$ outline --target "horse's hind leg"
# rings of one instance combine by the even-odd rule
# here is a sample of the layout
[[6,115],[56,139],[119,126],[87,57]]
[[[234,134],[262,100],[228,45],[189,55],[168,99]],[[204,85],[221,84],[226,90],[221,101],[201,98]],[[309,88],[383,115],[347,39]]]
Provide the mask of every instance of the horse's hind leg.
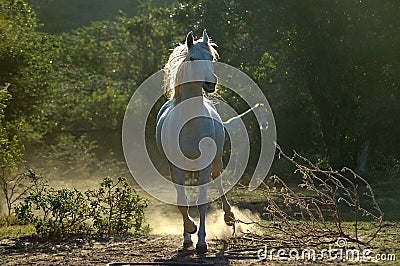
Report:
[[190,234],[196,233],[197,227],[193,219],[189,215],[188,211],[189,211],[187,200],[184,187],[182,187],[185,183],[185,172],[177,167],[171,165],[170,167],[172,179],[175,184],[175,187],[177,191],[177,202],[178,208],[182,215],[183,219],[184,230],[183,235],[184,236],[183,247],[186,248],[193,245]]
[[214,160],[212,164],[212,177],[214,181],[221,199],[223,209],[224,213],[224,220],[226,224],[230,226],[234,225],[235,219],[234,213],[232,211],[231,205],[229,204],[222,186],[222,182],[221,178],[218,178],[220,175],[222,168],[222,157],[218,156],[214,159]]

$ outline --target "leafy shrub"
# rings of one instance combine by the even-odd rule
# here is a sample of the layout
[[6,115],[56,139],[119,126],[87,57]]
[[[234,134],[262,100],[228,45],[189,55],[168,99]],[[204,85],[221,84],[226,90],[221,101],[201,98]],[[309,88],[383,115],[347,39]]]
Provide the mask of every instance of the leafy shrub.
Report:
[[67,188],[56,189],[49,187],[47,183],[44,183],[34,189],[15,209],[16,216],[21,222],[30,223],[34,225],[37,234],[42,237],[55,237],[82,234],[92,234],[105,235],[122,234],[133,228],[136,232],[140,230],[144,221],[144,210],[147,206],[147,201],[139,196],[129,185],[124,177],[119,177],[116,183],[112,178],[108,177],[102,181],[99,189],[89,190],[82,192],[76,189],[71,190]]
[[[83,193],[75,189],[71,190],[66,188],[58,189],[48,188],[44,188],[44,190],[37,193],[31,193],[16,209],[17,218],[22,221],[34,224],[37,233],[42,236],[59,236],[84,233],[89,229],[85,222],[88,206],[86,199]],[[41,215],[33,213],[34,210],[41,210]]]
[[109,176],[102,181],[100,189],[96,190],[90,190],[86,192],[90,202],[90,216],[93,217],[93,226],[97,233],[101,235],[108,235],[125,233],[132,228],[136,231],[139,231],[144,221],[144,210],[147,206],[147,201],[142,198],[137,194],[132,189],[123,177],[119,177],[116,183]]

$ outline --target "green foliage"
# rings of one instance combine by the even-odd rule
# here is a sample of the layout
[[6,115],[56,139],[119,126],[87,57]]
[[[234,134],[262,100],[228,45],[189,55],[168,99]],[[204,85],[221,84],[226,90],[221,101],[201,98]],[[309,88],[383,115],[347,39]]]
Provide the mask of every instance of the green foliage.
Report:
[[87,25],[91,23],[89,22],[107,19],[112,19],[118,15],[119,10],[123,10],[130,15],[133,15],[137,13],[138,5],[136,0],[123,0],[119,1],[97,0],[86,0],[84,3],[79,0],[59,0],[55,1],[41,0],[29,1],[35,9],[41,22],[44,23],[43,28],[47,32],[61,34],[64,32],[68,32],[75,28],[79,27],[82,25]]
[[91,73],[92,70],[81,69],[71,66],[59,70],[60,79],[59,84],[59,88],[56,93],[56,98],[49,106],[49,111],[58,131],[67,132],[74,132],[78,133],[82,132],[105,131],[114,131],[120,129],[126,106],[131,96],[131,90],[136,86],[134,80],[117,80],[102,74]]
[[[399,145],[390,145],[399,141],[399,117],[395,114],[399,113],[399,82],[399,48],[400,39],[398,34],[399,22],[397,16],[400,6],[397,1],[390,1],[380,4],[362,1],[322,1],[317,5],[304,1],[242,1],[180,0],[175,6],[173,18],[183,29],[199,31],[205,27],[218,44],[222,60],[243,70],[256,79],[263,89],[271,104],[277,122],[278,140],[284,147],[301,151],[318,153],[322,157],[328,156],[330,165],[338,167],[344,164],[355,166],[366,143],[370,142],[370,149],[399,156]],[[236,97],[224,97],[231,100]]]
[[19,184],[17,181],[21,178],[14,173],[18,167],[18,165],[22,160],[22,156],[23,146],[18,138],[17,133],[21,126],[21,123],[13,122],[5,120],[5,108],[7,107],[7,103],[12,98],[5,87],[4,89],[0,90],[0,189],[5,197],[9,216],[11,213],[11,205],[13,201],[14,191]]
[[142,198],[130,187],[125,178],[120,177],[115,181],[108,177],[101,182],[99,190],[90,190],[85,193],[90,200],[90,217],[93,217],[93,226],[97,233],[103,235],[109,235],[125,233],[132,228],[137,232],[141,229],[144,219],[144,210],[147,206],[147,201]]
[[55,237],[71,235],[84,234],[110,235],[127,233],[132,227],[136,233],[141,229],[144,221],[144,210],[147,206],[147,201],[136,194],[123,177],[119,177],[116,182],[107,176],[102,182],[99,189],[82,192],[76,189],[71,190],[66,188],[57,189],[49,187],[47,183],[38,184],[24,200],[15,209],[16,216],[21,222],[34,224],[37,235],[43,237]]
[[[71,190],[64,188],[61,189],[45,188],[38,193],[33,193],[28,196],[23,203],[16,208],[16,214],[19,220],[28,223],[34,224],[37,233],[41,236],[61,236],[87,233],[88,228],[84,222],[86,218],[85,216],[88,208],[86,200],[83,193],[75,189]],[[43,212],[43,216],[35,215],[32,210],[39,210]]]
[[52,115],[52,120],[56,121],[58,129],[63,130],[79,129],[87,132],[93,130],[115,131],[120,129],[126,106],[137,86],[146,78],[161,68],[168,55],[168,51],[175,36],[173,31],[167,30],[172,27],[168,9],[149,9],[151,16],[137,16],[133,18],[129,18],[123,15],[115,21],[102,21],[94,22],[88,26],[82,27],[62,36],[62,51],[57,62],[58,73],[60,78],[56,98],[50,107]]
[[[286,149],[294,149],[320,161],[320,165],[340,166],[344,164],[353,167],[359,163],[360,154],[366,143],[370,143],[367,162],[370,170],[398,176],[399,145],[392,145],[400,141],[399,68],[399,2],[388,1],[377,4],[369,1],[322,1],[317,5],[304,1],[179,0],[167,3],[168,7],[154,8],[151,3],[143,1],[139,9],[135,8],[134,17],[128,12],[113,20],[95,21],[96,13],[84,18],[92,24],[77,22],[81,27],[59,36],[44,33],[31,6],[22,0],[0,0],[0,85],[9,84],[8,89],[0,92],[0,168],[6,169],[1,173],[7,185],[22,158],[23,143],[29,149],[33,141],[46,140],[42,166],[51,169],[59,176],[79,176],[78,167],[87,172],[98,167],[94,153],[104,151],[120,139],[119,133],[127,102],[140,83],[163,66],[172,48],[184,40],[185,34],[192,29],[198,37],[204,27],[218,45],[221,60],[243,70],[261,86],[272,107],[277,125],[278,141]],[[250,108],[239,96],[225,89],[221,89],[222,97],[239,112]],[[65,10],[66,1],[46,2],[53,9]],[[258,148],[259,136],[251,136],[252,146]],[[249,165],[255,165],[257,151],[252,153]],[[277,171],[284,172],[288,167],[276,163]],[[152,113],[148,120],[150,124],[156,122]],[[254,118],[249,124],[253,129],[256,125]],[[155,138],[150,130],[146,138]],[[83,133],[89,137],[80,138]],[[114,134],[111,142],[109,135]]]
[[151,5],[159,7],[171,5],[176,0],[153,0],[149,1],[145,0],[121,0],[117,1],[101,0],[87,0],[83,2],[80,0],[59,0],[55,1],[43,0],[34,0],[29,1],[37,12],[39,18],[43,24],[43,30],[50,33],[59,34],[71,31],[83,25],[89,25],[92,21],[111,20],[123,11],[127,16],[132,17],[139,14],[141,5]]
[[12,212],[14,204],[19,201],[23,199],[32,188],[37,186],[41,181],[42,177],[38,175],[31,169],[23,173],[9,174],[0,178],[0,188],[4,195],[6,206],[7,206],[8,216],[12,216]]
[[18,225],[22,225],[22,223],[13,215],[10,216],[6,215],[0,215],[0,227],[11,226]]
[[5,110],[7,106],[7,102],[10,102],[11,96],[5,87],[4,89],[0,90],[0,178],[3,179],[12,171],[16,169],[18,164],[22,159],[22,150],[23,148],[16,133],[21,125],[16,123],[5,121]]
[[34,11],[25,1],[19,0],[0,0],[0,7],[1,11],[0,20],[0,84],[10,83],[9,92],[13,96],[5,111],[7,121],[25,121],[23,129],[24,131],[23,137],[29,139],[40,139],[42,134],[47,131],[50,126],[46,118],[47,116],[44,106],[51,101],[55,82],[53,63],[57,54],[58,38],[54,36],[37,31],[38,27],[36,16]]
[[[397,69],[398,62],[393,62],[393,44],[399,42],[391,26],[387,27],[382,25],[392,25],[398,23],[394,11],[399,5],[392,2],[379,6],[354,1],[344,2],[325,2],[319,7],[309,5],[304,2],[297,2],[286,7],[286,18],[289,23],[287,27],[290,46],[287,53],[293,62],[297,62],[298,74],[302,76],[305,81],[313,103],[318,113],[324,142],[331,162],[336,167],[346,162],[354,165],[363,143],[367,140],[373,141],[376,148],[381,147],[377,140],[383,136],[377,133],[384,127],[387,122],[395,118],[388,114],[383,114],[380,110],[387,108],[394,112],[397,108],[393,101],[393,90],[397,85],[381,78],[385,69],[389,66],[392,70]],[[298,10],[303,10],[300,18]]]

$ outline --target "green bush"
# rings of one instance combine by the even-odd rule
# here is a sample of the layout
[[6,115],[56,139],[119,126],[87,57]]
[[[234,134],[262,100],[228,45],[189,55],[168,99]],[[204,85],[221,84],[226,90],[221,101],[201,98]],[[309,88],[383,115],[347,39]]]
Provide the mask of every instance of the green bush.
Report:
[[90,190],[86,192],[91,206],[90,211],[90,215],[93,219],[93,226],[97,234],[104,235],[109,235],[125,233],[132,228],[137,232],[140,230],[144,220],[144,210],[147,206],[147,201],[140,197],[129,185],[124,177],[119,177],[116,182],[108,176],[102,181],[100,189],[96,190]]
[[[16,208],[16,214],[18,219],[25,222],[32,223],[35,227],[37,233],[41,236],[60,236],[86,233],[89,228],[85,222],[88,209],[88,205],[84,194],[76,189],[72,190],[65,188],[59,189],[47,188],[38,193],[33,193],[27,197],[25,201]],[[34,214],[35,210],[40,211],[42,214]]]
[[144,210],[147,206],[147,201],[139,196],[129,185],[124,177],[119,177],[116,182],[112,178],[108,177],[102,181],[99,189],[89,190],[82,192],[76,189],[71,190],[67,188],[55,189],[48,186],[48,184],[44,183],[35,188],[15,209],[16,216],[21,222],[33,224],[38,235],[42,237],[55,237],[86,234],[94,234],[103,236],[107,236],[126,233],[133,228],[135,232],[140,231],[144,221]]

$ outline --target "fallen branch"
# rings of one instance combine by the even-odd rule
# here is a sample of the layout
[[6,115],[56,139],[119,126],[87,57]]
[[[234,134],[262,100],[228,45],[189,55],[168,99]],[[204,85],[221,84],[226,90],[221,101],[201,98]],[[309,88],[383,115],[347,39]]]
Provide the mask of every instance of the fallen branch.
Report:
[[[279,176],[271,176],[272,186],[265,183],[259,191],[264,194],[266,201],[265,213],[270,221],[266,223],[254,222],[248,222],[237,220],[237,223],[254,224],[264,229],[262,235],[244,232],[244,237],[248,240],[262,242],[275,241],[275,245],[295,247],[313,247],[321,245],[334,243],[341,238],[359,245],[366,246],[374,239],[382,228],[383,214],[375,198],[372,188],[366,180],[349,168],[343,168],[340,172],[332,169],[325,170],[321,169],[306,158],[295,152],[292,158],[286,155],[278,145],[279,156],[294,165],[296,169],[294,173],[300,175],[302,180],[297,189],[291,189]],[[374,225],[372,230],[361,231],[359,227],[361,221],[369,222]],[[349,221],[353,223],[352,228],[344,226],[344,221]]]

